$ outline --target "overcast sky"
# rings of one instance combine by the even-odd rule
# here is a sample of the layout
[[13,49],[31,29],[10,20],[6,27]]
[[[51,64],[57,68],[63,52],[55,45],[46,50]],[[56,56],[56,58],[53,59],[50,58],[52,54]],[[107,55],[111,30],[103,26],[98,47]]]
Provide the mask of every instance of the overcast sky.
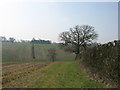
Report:
[[33,37],[37,39],[39,38],[42,39],[50,40],[58,42],[58,36],[61,32],[70,30],[68,29],[72,27],[73,27],[76,25],[90,25],[95,27],[95,31],[99,34],[98,41],[98,42],[103,43],[105,43],[109,41],[114,41],[112,40],[118,39],[118,3],[116,2],[32,2],[26,1],[14,2],[13,0],[10,2],[4,2],[0,3],[0,36],[13,37],[17,39],[31,40]]

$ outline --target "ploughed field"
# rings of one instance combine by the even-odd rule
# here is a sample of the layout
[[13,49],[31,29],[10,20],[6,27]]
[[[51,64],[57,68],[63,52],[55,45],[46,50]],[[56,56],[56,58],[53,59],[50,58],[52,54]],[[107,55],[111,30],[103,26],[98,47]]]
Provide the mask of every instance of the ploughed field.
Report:
[[[44,67],[45,67],[51,63],[52,62],[4,62],[2,65],[2,83],[3,87],[2,85],[3,89],[5,86],[5,88],[12,87],[22,87],[22,86],[24,87],[26,83],[26,81],[24,81],[24,79],[28,77],[34,72],[43,68]],[[22,82],[23,79],[24,82]]]

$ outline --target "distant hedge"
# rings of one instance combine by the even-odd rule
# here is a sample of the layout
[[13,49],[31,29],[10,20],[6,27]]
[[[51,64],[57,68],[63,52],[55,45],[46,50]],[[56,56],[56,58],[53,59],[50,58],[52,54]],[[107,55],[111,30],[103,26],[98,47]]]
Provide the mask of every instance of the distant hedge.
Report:
[[84,51],[81,53],[80,58],[81,63],[86,67],[89,68],[89,69],[91,72],[96,74],[101,78],[108,82],[112,82],[113,84],[118,85],[120,84],[119,82],[120,76],[120,40],[118,41],[116,41],[110,42],[106,44],[94,46],[95,47],[88,48]]

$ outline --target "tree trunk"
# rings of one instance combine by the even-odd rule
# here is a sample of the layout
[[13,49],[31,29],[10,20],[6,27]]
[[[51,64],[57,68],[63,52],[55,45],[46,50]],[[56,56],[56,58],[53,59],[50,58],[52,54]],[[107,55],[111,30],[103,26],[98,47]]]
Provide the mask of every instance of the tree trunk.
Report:
[[52,59],[53,63],[54,61],[54,56]]
[[77,54],[81,53],[80,52],[80,47],[78,45]]
[[32,44],[32,58],[35,59],[35,53],[34,44]]
[[77,58],[80,52],[80,48],[78,44],[77,48],[75,60],[77,60]]
[[75,59],[76,61],[79,54],[76,54]]

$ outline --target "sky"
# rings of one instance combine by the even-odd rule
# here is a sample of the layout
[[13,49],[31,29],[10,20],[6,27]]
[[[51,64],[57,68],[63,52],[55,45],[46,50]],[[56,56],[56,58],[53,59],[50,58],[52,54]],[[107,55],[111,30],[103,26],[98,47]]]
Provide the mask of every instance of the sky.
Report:
[[[120,41],[120,25],[118,25],[118,38]],[[118,7],[118,15],[120,15],[120,2],[119,0]],[[120,18],[118,18],[118,23],[120,23]]]
[[24,39],[25,40],[31,40],[33,37],[37,39],[39,38],[40,39],[50,40],[55,42],[59,42],[59,37],[58,37],[60,33],[65,31],[69,31],[69,28],[72,28],[77,25],[89,25],[94,27],[96,32],[97,34],[98,32],[98,37],[97,42],[100,43],[105,43],[111,41],[117,40],[118,38],[118,3],[116,2],[54,2],[54,0],[51,2],[41,2],[30,0],[29,1],[25,0],[9,0],[9,2],[7,2],[3,0],[4,1],[0,3],[0,36],[11,37],[13,37],[17,39],[18,40]]

